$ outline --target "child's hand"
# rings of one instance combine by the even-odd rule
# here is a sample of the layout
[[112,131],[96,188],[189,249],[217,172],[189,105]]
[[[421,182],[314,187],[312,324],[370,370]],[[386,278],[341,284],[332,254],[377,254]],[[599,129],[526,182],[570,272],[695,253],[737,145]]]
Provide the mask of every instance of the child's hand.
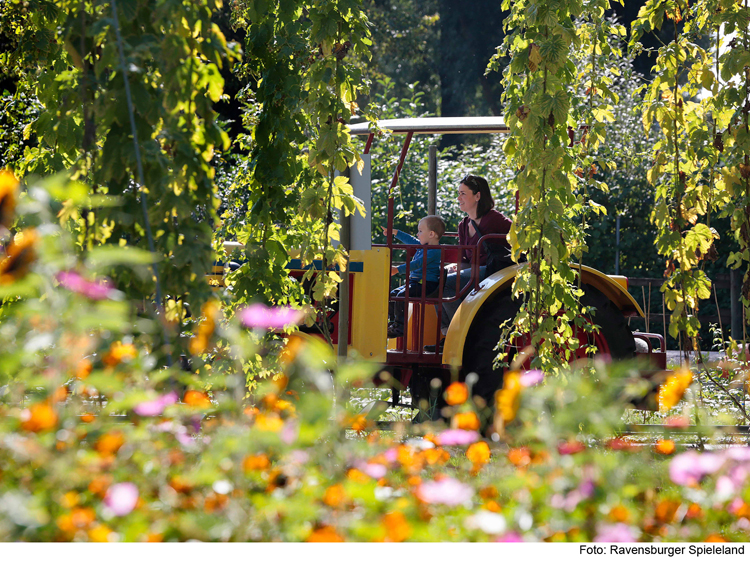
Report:
[[394,266],[391,269],[391,276],[398,274],[398,267]]
[[[388,234],[387,227],[381,226],[381,228],[383,229],[383,233],[386,237]],[[392,235],[395,236],[397,232],[397,229],[393,228],[395,229],[392,229]]]

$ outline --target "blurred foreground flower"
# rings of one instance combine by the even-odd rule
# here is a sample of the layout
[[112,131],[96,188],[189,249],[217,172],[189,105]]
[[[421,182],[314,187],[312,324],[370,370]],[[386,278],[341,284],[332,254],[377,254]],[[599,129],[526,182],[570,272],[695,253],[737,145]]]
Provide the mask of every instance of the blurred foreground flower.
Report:
[[438,443],[442,446],[459,446],[468,445],[478,441],[479,439],[479,434],[477,431],[473,430],[449,429],[444,431],[437,436]]
[[462,404],[468,399],[468,389],[465,383],[453,382],[447,388],[445,392],[445,400],[448,405],[454,406]]
[[239,320],[243,326],[251,328],[280,329],[286,326],[299,324],[304,316],[303,312],[289,307],[268,307],[260,303],[257,303],[241,309],[238,313]]
[[123,516],[128,514],[136,507],[139,497],[138,489],[135,484],[128,482],[111,485],[107,491],[104,501],[105,505],[117,516]]
[[600,528],[600,530],[594,540],[596,542],[619,543],[617,542],[633,542],[637,541],[637,537],[635,536],[631,527],[624,523],[619,523],[612,525],[606,525]]
[[113,367],[122,362],[128,362],[137,356],[137,351],[134,345],[129,343],[123,343],[120,341],[115,341],[110,346],[109,350],[102,359],[105,365],[109,367]]
[[666,412],[675,406],[682,398],[686,389],[692,384],[692,372],[688,369],[684,368],[667,377],[666,381],[659,387],[658,396],[659,408],[660,412]]
[[153,400],[140,403],[134,406],[133,411],[140,416],[146,417],[157,416],[161,414],[166,407],[177,402],[178,398],[176,392],[171,392]]
[[21,429],[32,432],[40,432],[52,429],[57,425],[58,416],[53,407],[48,402],[32,404],[28,409],[24,409],[21,414]]
[[64,288],[93,300],[102,300],[108,298],[116,290],[105,280],[92,281],[88,280],[74,271],[62,271],[55,276],[60,285]]
[[201,314],[203,318],[197,326],[195,336],[190,340],[189,347],[190,352],[195,355],[203,353],[208,349],[211,338],[215,332],[217,315],[220,308],[218,303],[214,300],[210,300],[203,304],[201,310]]
[[15,235],[13,240],[7,248],[5,254],[0,261],[0,285],[5,284],[10,284],[23,277],[28,273],[31,265],[36,259],[35,247],[38,240],[37,233],[32,229],[27,229]]
[[507,424],[514,420],[520,405],[520,395],[523,386],[521,382],[521,372],[517,371],[506,371],[504,375],[503,386],[500,390],[495,393],[496,405],[496,417],[498,416],[502,419],[503,424]]
[[418,486],[416,493],[417,497],[424,502],[430,504],[442,504],[450,506],[455,506],[464,504],[470,501],[473,495],[473,488],[468,485],[449,477],[440,480],[430,481],[422,483]]
[[721,455],[713,453],[698,453],[693,451],[689,451],[676,456],[671,462],[669,468],[670,477],[675,484],[686,486],[697,485],[704,476],[714,473],[720,469],[724,463],[724,459]]
[[16,199],[16,194],[19,182],[10,170],[4,169],[0,171],[0,226],[7,228],[11,226],[14,215]]

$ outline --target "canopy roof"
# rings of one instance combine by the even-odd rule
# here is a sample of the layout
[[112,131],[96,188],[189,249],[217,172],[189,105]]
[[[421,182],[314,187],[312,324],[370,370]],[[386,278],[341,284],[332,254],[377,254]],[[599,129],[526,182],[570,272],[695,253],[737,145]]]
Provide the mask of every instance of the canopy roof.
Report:
[[[504,123],[502,117],[491,117],[447,117],[413,118],[394,119],[380,121],[376,124],[381,128],[389,129],[396,133],[433,134],[482,133],[506,133],[510,130]],[[370,135],[370,122],[364,122],[350,125],[351,135]]]

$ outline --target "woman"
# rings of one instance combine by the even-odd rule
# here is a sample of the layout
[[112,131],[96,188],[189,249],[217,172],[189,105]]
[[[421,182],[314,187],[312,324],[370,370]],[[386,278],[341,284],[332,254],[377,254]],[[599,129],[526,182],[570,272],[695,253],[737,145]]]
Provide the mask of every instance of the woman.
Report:
[[[508,234],[512,221],[494,208],[494,202],[487,181],[483,177],[468,174],[459,183],[457,199],[459,207],[467,216],[458,224],[459,245],[476,245],[480,238],[473,224],[477,225],[482,236],[489,234]],[[451,298],[471,280],[471,250],[462,250],[459,272],[453,271],[446,277],[442,298]],[[441,330],[444,336],[464,296],[468,295],[468,290],[460,299],[442,304]],[[481,247],[478,253],[479,259],[479,282],[486,277],[487,248]],[[509,247],[506,240],[493,242]],[[455,268],[448,267],[449,271]]]

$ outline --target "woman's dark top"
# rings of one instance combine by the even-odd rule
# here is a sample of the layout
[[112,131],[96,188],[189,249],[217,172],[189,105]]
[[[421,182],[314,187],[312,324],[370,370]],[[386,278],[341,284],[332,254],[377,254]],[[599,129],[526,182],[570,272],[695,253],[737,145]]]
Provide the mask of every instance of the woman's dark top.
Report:
[[[492,209],[483,215],[478,225],[479,229],[483,236],[489,234],[508,234],[512,223],[510,219],[495,209]],[[481,237],[476,233],[471,237],[468,231],[471,226],[470,219],[467,215],[459,224],[458,229],[459,245],[476,245]],[[482,247],[479,252],[479,266],[486,266],[487,258],[486,248]],[[464,250],[462,254],[462,262],[467,263],[471,263],[471,251]],[[507,240],[491,241],[497,244],[501,244],[509,248]],[[485,239],[485,244],[489,241]]]

